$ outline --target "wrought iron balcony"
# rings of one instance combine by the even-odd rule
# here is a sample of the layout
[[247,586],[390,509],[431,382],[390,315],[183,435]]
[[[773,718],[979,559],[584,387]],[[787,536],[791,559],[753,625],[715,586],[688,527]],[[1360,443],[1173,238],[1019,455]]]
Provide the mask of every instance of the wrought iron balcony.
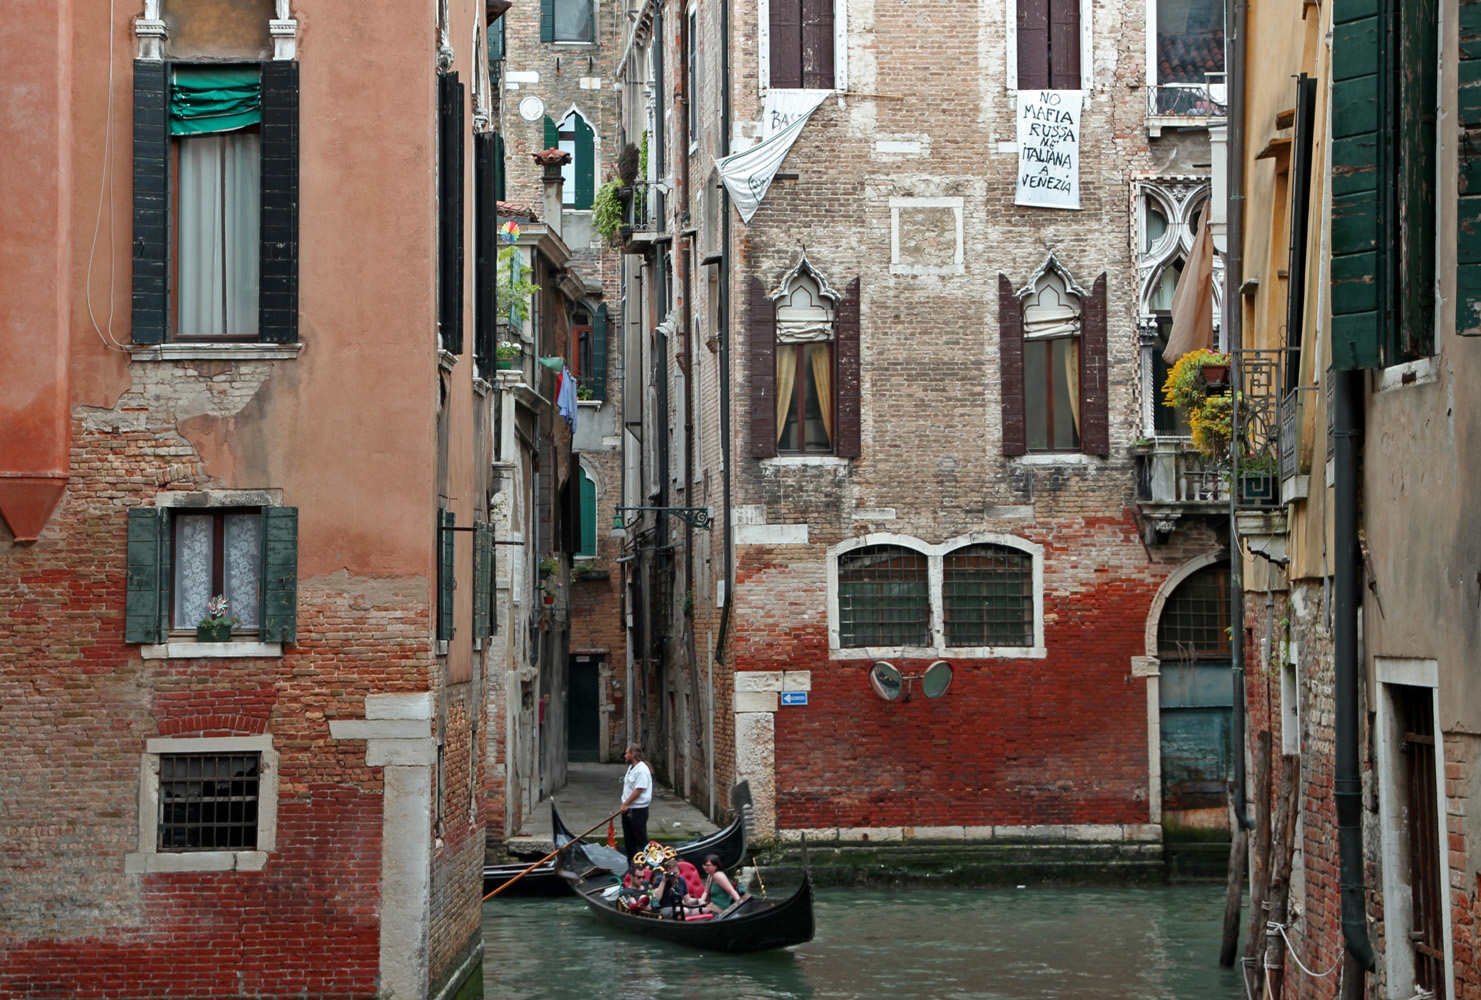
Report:
[[1159,136],[1161,127],[1181,127],[1217,125],[1225,122],[1227,113],[1227,89],[1224,72],[1206,74],[1204,82],[1170,83],[1155,84],[1147,87],[1147,123],[1151,136]]
[[1133,447],[1137,478],[1137,503],[1143,515],[1162,537],[1171,531],[1180,517],[1194,515],[1229,516],[1231,484],[1238,478],[1235,510],[1257,511],[1278,508],[1281,503],[1282,461],[1287,451],[1282,448],[1283,402],[1280,392],[1284,351],[1238,351],[1235,366],[1239,381],[1238,412],[1239,439],[1243,442],[1237,467],[1227,460],[1215,461],[1196,450],[1187,436],[1161,436]]

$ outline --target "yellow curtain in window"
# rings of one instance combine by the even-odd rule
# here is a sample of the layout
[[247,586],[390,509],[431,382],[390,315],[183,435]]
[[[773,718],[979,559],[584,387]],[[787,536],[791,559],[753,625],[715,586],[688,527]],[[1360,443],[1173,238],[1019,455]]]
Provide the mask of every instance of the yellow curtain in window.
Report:
[[777,388],[775,432],[779,442],[784,432],[786,420],[794,399],[800,345],[786,344],[776,344],[776,384]]
[[828,348],[828,344],[811,344],[808,348],[811,360],[811,368],[818,397],[818,401],[828,442],[831,447],[833,431],[833,417],[831,405],[831,368]]
[[1061,353],[1066,392],[1069,400],[1074,429],[1077,437],[1080,433],[1081,425],[1080,367],[1079,360],[1080,338],[1073,338],[1066,341],[1064,349]]

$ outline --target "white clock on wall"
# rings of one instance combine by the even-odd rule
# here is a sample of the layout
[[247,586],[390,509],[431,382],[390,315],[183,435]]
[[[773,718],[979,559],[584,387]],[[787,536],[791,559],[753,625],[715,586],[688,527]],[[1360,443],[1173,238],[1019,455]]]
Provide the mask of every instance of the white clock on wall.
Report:
[[521,100],[518,106],[519,114],[524,120],[533,122],[541,119],[545,111],[544,101],[535,95],[528,95]]

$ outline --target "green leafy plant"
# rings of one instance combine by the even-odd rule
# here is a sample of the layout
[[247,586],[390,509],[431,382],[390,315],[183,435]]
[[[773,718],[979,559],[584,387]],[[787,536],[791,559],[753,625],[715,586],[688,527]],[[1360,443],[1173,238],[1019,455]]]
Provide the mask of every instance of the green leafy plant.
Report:
[[558,572],[560,567],[559,562],[555,557],[548,557],[540,561],[538,565],[539,574],[543,578],[551,576]]
[[645,130],[642,135],[639,152],[639,165],[638,176],[646,181],[648,177],[649,151],[649,132]]
[[540,290],[540,286],[528,280],[534,270],[526,264],[518,248],[512,245],[506,245],[499,250],[496,292],[497,315],[509,317],[511,328],[521,329],[529,314],[529,300],[531,295]]
[[1185,353],[1174,365],[1163,385],[1164,400],[1168,405],[1183,409],[1187,415],[1194,448],[1206,457],[1218,461],[1228,460],[1232,437],[1232,422],[1236,400],[1243,405],[1243,396],[1225,389],[1212,392],[1203,375],[1203,365],[1230,365],[1230,355],[1205,349]]
[[215,628],[235,627],[241,624],[241,619],[230,611],[230,601],[223,595],[217,595],[208,601],[205,616],[198,622],[198,627]]
[[522,345],[516,342],[510,341],[501,341],[496,347],[495,351],[496,359],[507,361],[517,360],[521,357],[522,351]]
[[577,388],[577,396],[578,400],[591,400],[595,399],[594,391],[589,385],[581,384]]
[[592,219],[594,227],[603,240],[610,244],[614,242],[622,221],[622,207],[619,195],[625,183],[619,178],[614,177],[600,187],[594,197],[592,207]]

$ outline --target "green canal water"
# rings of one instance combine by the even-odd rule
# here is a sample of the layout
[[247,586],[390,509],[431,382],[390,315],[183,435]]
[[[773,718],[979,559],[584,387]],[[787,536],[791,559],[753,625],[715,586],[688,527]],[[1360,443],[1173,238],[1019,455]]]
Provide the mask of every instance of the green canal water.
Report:
[[779,952],[734,956],[702,952],[626,934],[598,924],[575,897],[547,900],[497,900],[484,904],[485,996],[491,1000],[705,998],[728,1000],[1174,1000],[1234,1000],[1242,995],[1237,972],[1216,965],[1224,901],[1222,886],[1165,886],[1148,888],[822,889],[815,894],[816,938],[808,944]]

